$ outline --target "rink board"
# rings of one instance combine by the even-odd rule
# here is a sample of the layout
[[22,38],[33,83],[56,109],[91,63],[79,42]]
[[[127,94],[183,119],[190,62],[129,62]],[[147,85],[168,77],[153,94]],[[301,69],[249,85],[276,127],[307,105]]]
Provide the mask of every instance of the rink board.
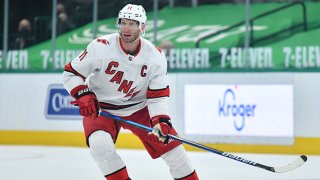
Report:
[[[170,114],[174,124],[180,135],[197,142],[206,144],[213,147],[227,151],[238,152],[259,152],[282,153],[301,153],[320,154],[320,134],[319,127],[320,111],[316,109],[320,106],[320,95],[318,92],[320,85],[319,81],[320,77],[320,73],[199,73],[183,73],[179,74],[169,74],[169,80],[171,91],[171,97],[169,105]],[[184,128],[184,103],[184,87],[189,84],[197,84],[201,85],[210,84],[234,85],[236,82],[240,87],[243,85],[259,85],[276,84],[278,85],[289,84],[293,85],[294,122],[293,127],[294,133],[293,144],[265,144],[257,143],[253,140],[244,143],[242,139],[235,139],[234,142],[217,142],[200,139],[194,139],[185,135]],[[85,146],[84,136],[82,133],[82,124],[80,116],[75,116],[74,111],[62,112],[65,110],[70,110],[69,99],[61,92],[62,74],[22,74],[1,74],[0,79],[1,86],[0,91],[2,95],[0,103],[0,144],[21,144],[71,146]],[[142,146],[133,136],[126,134],[121,134],[117,145],[122,148],[141,148]],[[62,97],[60,106],[49,106],[50,98],[54,98],[58,99]],[[189,149],[195,150],[195,148],[187,147]],[[62,113],[57,113],[60,109]],[[55,93],[60,94],[55,96]]]
[[[82,132],[65,132],[43,131],[0,131],[0,144],[13,145],[39,145],[62,146],[69,146],[86,147],[84,135]],[[320,138],[314,138],[296,137],[294,145],[267,145],[241,144],[204,144],[204,145],[217,149],[228,152],[263,153],[288,154],[307,154],[320,155]],[[133,149],[143,149],[143,145],[138,138],[130,133],[120,133],[117,140],[116,145],[118,148]],[[186,149],[192,151],[202,151],[197,148],[188,145],[184,145]]]

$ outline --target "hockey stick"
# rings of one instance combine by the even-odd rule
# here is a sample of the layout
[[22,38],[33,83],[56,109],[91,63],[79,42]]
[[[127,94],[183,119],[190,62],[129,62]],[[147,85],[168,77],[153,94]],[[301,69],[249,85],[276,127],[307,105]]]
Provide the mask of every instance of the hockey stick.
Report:
[[[286,165],[281,167],[273,167],[254,162],[254,161],[249,160],[242,157],[225,152],[212,148],[208,147],[192,141],[176,136],[169,134],[168,133],[167,138],[168,138],[196,147],[200,149],[214,153],[242,163],[246,164],[260,168],[273,172],[278,173],[283,173],[291,171],[299,167],[304,164],[307,160],[307,156],[303,155],[300,156],[300,157]],[[147,131],[150,132],[154,130],[153,128],[128,120],[126,120],[117,116],[112,115],[104,111],[103,111],[99,114],[105,117],[111,118],[119,122],[120,122],[134,126]]]

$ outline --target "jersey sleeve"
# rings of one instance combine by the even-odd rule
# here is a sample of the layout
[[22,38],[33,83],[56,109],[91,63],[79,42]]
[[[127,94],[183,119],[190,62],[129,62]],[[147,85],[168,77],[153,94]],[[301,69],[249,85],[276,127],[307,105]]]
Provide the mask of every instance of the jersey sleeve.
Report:
[[83,52],[69,63],[65,65],[64,71],[63,74],[63,81],[65,89],[70,93],[72,89],[80,85],[86,85],[85,81],[88,76],[96,70],[98,69],[98,60],[97,60],[93,42],[91,42]]
[[149,113],[151,118],[158,115],[168,115],[167,104],[168,99],[170,95],[170,91],[168,83],[167,70],[167,64],[164,56],[163,58],[163,62],[156,69],[155,75],[151,78],[148,89],[147,93],[148,105]]

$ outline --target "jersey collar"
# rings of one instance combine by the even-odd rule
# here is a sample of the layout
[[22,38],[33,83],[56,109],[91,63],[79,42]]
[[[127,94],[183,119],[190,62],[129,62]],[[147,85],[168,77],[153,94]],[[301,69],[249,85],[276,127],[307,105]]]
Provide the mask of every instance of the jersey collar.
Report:
[[[136,57],[140,52],[142,45],[141,44],[141,40],[139,37],[138,51],[132,56]],[[120,46],[123,52],[127,55],[130,55],[128,53],[124,48],[121,41],[121,37],[119,35],[119,40]]]

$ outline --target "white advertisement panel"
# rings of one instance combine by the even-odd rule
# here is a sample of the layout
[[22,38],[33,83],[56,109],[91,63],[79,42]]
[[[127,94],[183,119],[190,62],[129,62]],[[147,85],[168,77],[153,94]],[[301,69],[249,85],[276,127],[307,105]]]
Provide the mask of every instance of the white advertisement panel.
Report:
[[[184,116],[185,120],[184,129],[184,133],[189,136],[194,136],[201,137],[202,140],[209,139],[204,137],[216,137],[216,142],[229,143],[227,142],[238,143],[246,143],[279,144],[292,144],[294,135],[293,126],[294,119],[293,116],[293,89],[292,85],[221,85],[199,84],[185,84],[185,105]],[[210,138],[211,143],[214,138]]]
[[2,97],[0,105],[0,130],[33,130],[56,131],[83,131],[81,116],[77,115],[79,110],[75,107],[71,106],[69,103],[71,99],[67,92],[62,85],[62,74],[1,74],[5,86],[3,86],[3,94],[6,95]]

